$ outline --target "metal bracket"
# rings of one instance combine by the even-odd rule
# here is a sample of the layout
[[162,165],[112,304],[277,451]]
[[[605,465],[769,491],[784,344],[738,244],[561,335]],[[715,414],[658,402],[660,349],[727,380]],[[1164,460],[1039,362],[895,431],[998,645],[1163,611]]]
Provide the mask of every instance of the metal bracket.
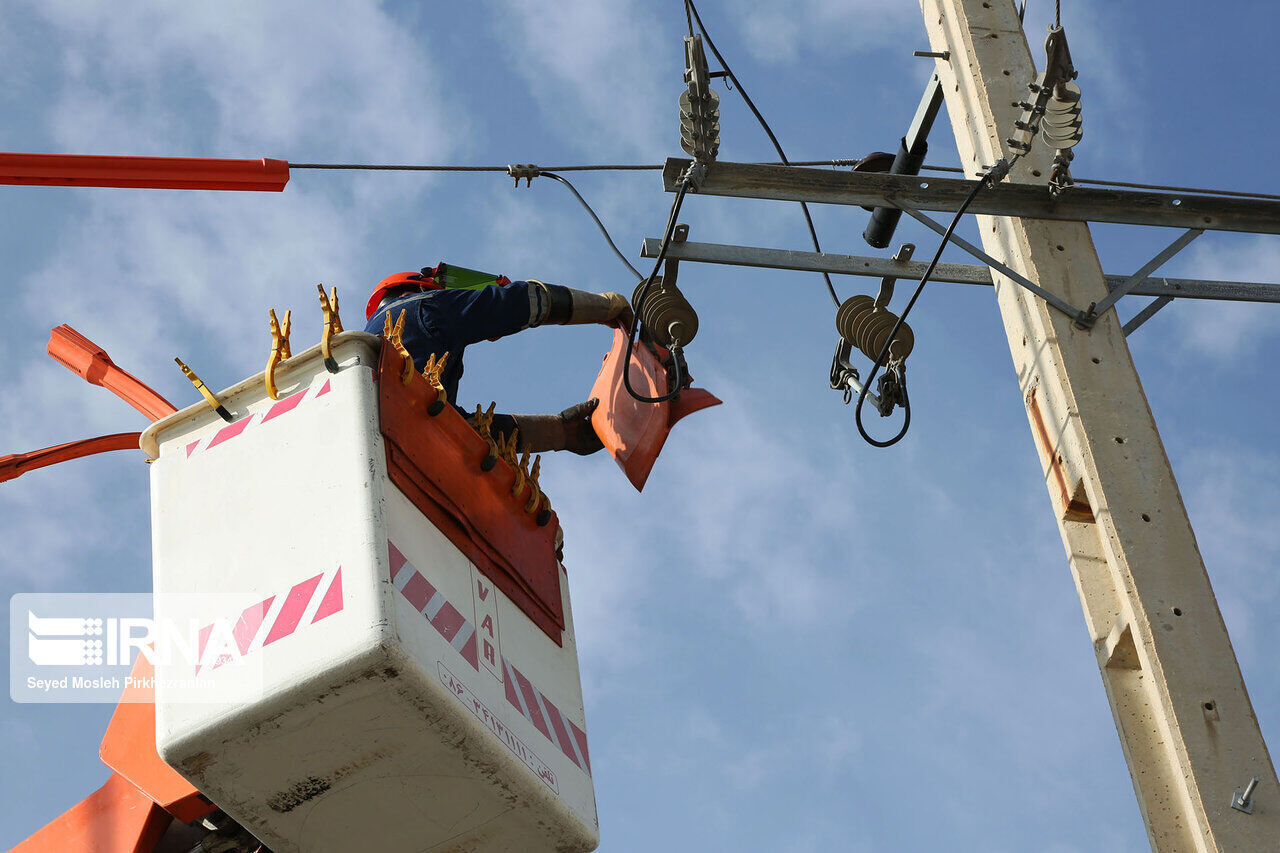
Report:
[[1173,301],[1174,297],[1168,296],[1161,296],[1154,299],[1127,323],[1122,327],[1123,334],[1127,337],[1135,331],[1167,304]]
[[[850,404],[855,396],[862,394],[864,386],[861,382],[859,373],[850,360],[853,344],[839,337],[831,366],[830,387],[834,390],[843,391],[845,405]],[[868,389],[866,393],[866,398],[882,416],[888,415],[881,398],[876,394]]]
[[[891,274],[883,277],[876,297],[874,301],[874,306],[879,309],[886,308],[893,295],[895,283],[899,276]],[[895,263],[904,264],[910,260],[915,249],[915,245],[911,243],[903,243],[891,259]]]
[[[1120,285],[1112,289],[1100,302],[1091,304],[1087,310],[1080,313],[1075,322],[1076,327],[1083,329],[1090,328],[1095,324],[1097,319],[1123,297],[1144,281],[1149,275],[1203,233],[1203,229],[1193,229],[1186,231]],[[1151,310],[1153,315],[1158,308]],[[1142,319],[1143,323],[1150,315]]]
[[[1074,319],[1080,317],[1082,312],[1049,291],[1043,288],[962,238],[952,233],[950,241],[1031,292],[1045,300],[1048,304]],[[940,235],[946,235],[946,229],[931,218],[910,207],[902,206],[905,212]]]

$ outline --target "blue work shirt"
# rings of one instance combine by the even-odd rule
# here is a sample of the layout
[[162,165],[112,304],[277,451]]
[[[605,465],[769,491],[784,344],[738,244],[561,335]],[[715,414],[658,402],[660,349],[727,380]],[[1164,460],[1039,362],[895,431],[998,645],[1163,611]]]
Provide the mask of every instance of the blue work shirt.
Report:
[[491,285],[478,290],[462,289],[446,289],[407,294],[381,307],[366,324],[365,331],[375,335],[383,333],[387,313],[395,323],[402,310],[406,312],[402,340],[419,371],[431,355],[449,355],[441,381],[451,403],[457,406],[457,389],[463,373],[463,356],[466,346],[485,340],[507,336],[530,327],[532,316],[529,285],[526,281],[515,281],[505,286]]

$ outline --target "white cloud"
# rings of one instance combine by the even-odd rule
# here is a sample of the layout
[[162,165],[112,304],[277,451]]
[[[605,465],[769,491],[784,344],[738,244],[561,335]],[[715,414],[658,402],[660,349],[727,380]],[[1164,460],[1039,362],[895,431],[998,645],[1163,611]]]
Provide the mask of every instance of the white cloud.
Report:
[[631,0],[603,3],[592,0],[493,0],[497,33],[514,58],[517,72],[524,77],[548,124],[576,150],[592,152],[594,161],[666,150],[676,121],[675,102],[681,86],[680,42],[673,29],[661,26],[673,16],[660,17],[652,6]]
[[[772,63],[794,62],[809,54],[853,53],[875,46],[897,43],[921,30],[919,9],[915,3],[877,0],[783,0],[782,2],[754,3],[740,14],[741,27],[751,54],[759,60]],[[704,14],[703,20],[713,40],[727,26]],[[726,49],[722,39],[717,44],[723,54]]]
[[[1191,352],[1224,362],[1254,355],[1280,331],[1280,309],[1272,304],[1201,301],[1185,300],[1173,306],[1182,345]],[[1189,276],[1213,280],[1223,279],[1280,283],[1280,238],[1272,236],[1234,238],[1232,234],[1225,239],[1221,237],[1200,238],[1208,242],[1192,248]]]

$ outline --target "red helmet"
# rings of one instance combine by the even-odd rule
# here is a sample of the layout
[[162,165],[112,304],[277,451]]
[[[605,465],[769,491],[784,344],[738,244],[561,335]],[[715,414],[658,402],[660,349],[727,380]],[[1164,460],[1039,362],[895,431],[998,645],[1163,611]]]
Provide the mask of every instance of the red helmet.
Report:
[[410,287],[421,290],[436,289],[442,289],[434,278],[421,272],[400,272],[384,278],[373,290],[366,306],[366,320],[370,319],[377,310],[378,306],[389,291],[401,287]]

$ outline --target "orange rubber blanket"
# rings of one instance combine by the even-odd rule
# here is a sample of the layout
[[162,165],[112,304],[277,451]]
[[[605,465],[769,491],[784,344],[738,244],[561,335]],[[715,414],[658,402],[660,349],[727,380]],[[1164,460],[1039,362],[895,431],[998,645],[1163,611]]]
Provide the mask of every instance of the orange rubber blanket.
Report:
[[[628,336],[621,328],[615,328],[613,342],[589,396],[601,401],[592,416],[592,425],[605,447],[638,491],[642,490],[671,430],[679,420],[690,414],[721,403],[718,398],[703,389],[689,388],[682,391],[677,400],[646,404],[632,397],[623,383],[623,366],[626,355]],[[668,373],[656,356],[640,343],[633,348],[630,366],[631,387],[640,395],[654,397],[665,395],[668,389]]]

